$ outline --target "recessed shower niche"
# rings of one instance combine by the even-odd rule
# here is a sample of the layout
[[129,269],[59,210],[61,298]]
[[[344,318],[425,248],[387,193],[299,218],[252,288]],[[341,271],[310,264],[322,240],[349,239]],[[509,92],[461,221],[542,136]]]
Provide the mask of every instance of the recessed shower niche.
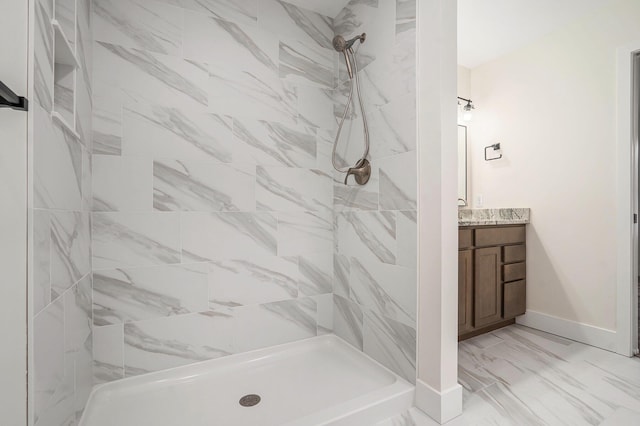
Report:
[[62,124],[65,128],[77,136],[76,125],[76,103],[75,99],[76,85],[76,74],[80,67],[75,51],[76,23],[76,0],[57,0],[54,5],[54,17],[51,23],[54,36],[54,89],[52,117]]

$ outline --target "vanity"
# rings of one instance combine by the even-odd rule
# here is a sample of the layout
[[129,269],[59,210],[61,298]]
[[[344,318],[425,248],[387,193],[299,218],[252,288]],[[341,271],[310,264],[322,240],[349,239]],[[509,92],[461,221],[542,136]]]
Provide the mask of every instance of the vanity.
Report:
[[515,318],[525,313],[526,307],[526,225],[529,221],[530,213],[529,209],[460,209],[458,218],[459,226],[459,248],[458,301],[459,341],[515,323]]

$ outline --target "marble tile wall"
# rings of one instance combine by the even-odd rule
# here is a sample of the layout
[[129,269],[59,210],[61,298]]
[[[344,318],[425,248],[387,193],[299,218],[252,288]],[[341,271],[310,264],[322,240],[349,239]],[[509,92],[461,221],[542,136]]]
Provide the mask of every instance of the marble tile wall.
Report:
[[98,383],[328,333],[333,329],[334,188],[329,158],[334,130],[333,94],[337,55],[331,48],[333,19],[274,0],[94,0],[93,19],[93,176],[92,225],[94,372]]
[[[352,182],[347,186],[342,183],[343,175],[334,173],[334,332],[409,381],[415,382],[416,355],[417,253],[416,219],[417,199],[416,150],[416,65],[415,58],[416,36],[416,0],[351,0],[334,20],[335,32],[348,38],[366,31],[367,39],[357,50],[363,98],[371,136],[370,156],[373,169],[371,180],[366,186],[358,186]],[[361,111],[357,107],[349,116],[337,153],[345,164],[352,164],[361,156],[364,137],[361,121]],[[342,116],[348,92],[348,78],[342,59],[338,71],[338,82],[333,94],[335,120]]]
[[[34,98],[30,105],[33,122],[33,150],[31,184],[32,205],[30,222],[33,253],[31,261],[33,296],[31,307],[34,317],[32,354],[34,362],[34,396],[35,424],[48,426],[75,425],[80,417],[93,383],[93,365],[91,246],[91,166],[92,90],[90,75],[92,63],[91,6],[89,0],[66,1],[40,0],[36,0],[34,6],[35,21],[34,36]],[[57,18],[69,38],[81,65],[76,77],[76,135],[51,119],[54,92],[53,81],[54,58],[53,34],[51,24],[52,18]]]

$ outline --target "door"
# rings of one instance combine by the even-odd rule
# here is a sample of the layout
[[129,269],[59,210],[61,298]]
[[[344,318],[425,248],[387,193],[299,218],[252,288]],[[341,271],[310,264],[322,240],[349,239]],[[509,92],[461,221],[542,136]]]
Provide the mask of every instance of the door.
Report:
[[501,247],[490,247],[475,250],[475,265],[474,288],[475,299],[474,310],[474,324],[476,328],[500,321],[501,317],[502,296],[501,285]]
[[458,335],[463,334],[473,329],[473,250],[463,250],[459,252],[458,269],[458,279],[459,283],[458,296]]

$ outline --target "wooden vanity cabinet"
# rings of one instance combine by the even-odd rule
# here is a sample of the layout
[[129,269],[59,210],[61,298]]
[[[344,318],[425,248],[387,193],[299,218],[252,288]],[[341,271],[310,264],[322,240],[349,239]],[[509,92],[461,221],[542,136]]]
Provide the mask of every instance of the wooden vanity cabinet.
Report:
[[516,316],[526,313],[526,234],[525,225],[515,225],[499,226],[459,227],[459,290],[458,297],[459,341],[514,323]]

